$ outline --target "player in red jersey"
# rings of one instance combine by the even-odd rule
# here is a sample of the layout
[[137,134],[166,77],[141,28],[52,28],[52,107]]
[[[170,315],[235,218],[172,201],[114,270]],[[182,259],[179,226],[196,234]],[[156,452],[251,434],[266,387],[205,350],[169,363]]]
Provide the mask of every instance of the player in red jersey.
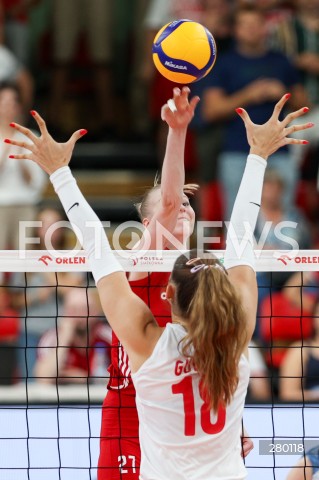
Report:
[[[193,231],[195,219],[195,214],[189,202],[188,196],[196,191],[197,185],[184,185],[185,180],[184,167],[184,153],[187,128],[194,115],[194,111],[199,99],[195,97],[189,102],[189,90],[186,86],[181,92],[179,88],[173,90],[173,99],[162,107],[162,118],[169,126],[166,149],[161,176],[161,183],[146,191],[141,202],[136,205],[140,218],[146,230],[144,236],[135,249],[143,248],[149,238],[148,249],[172,249],[177,248],[159,233],[157,228],[158,222],[186,249],[188,240]],[[135,390],[132,382],[127,354],[113,332],[110,374],[107,394],[103,403],[100,439],[100,453],[98,467],[98,480],[137,480],[139,476],[140,457],[139,434],[139,425],[135,400]],[[136,273],[129,274],[129,279],[132,290],[148,305],[159,324],[163,326],[171,320],[169,304],[166,300],[165,294],[170,272]],[[184,188],[183,205],[175,200]]]
[[[166,153],[164,160],[161,178],[161,183],[146,191],[140,203],[136,205],[141,221],[146,228],[145,238],[135,247],[141,248],[148,237],[150,241],[149,249],[175,249],[176,245],[157,235],[156,227],[158,221],[186,250],[188,241],[193,231],[195,220],[195,213],[190,205],[188,197],[194,194],[198,188],[197,184],[184,185],[184,151],[187,128],[193,116],[198,99],[196,96],[189,104],[189,90],[186,86],[182,91],[175,87],[173,101],[169,100],[162,109],[162,118],[169,126]],[[132,382],[127,355],[113,332],[112,345],[112,361],[110,369],[110,380],[106,397],[103,403],[100,439],[100,448],[98,480],[137,480],[139,476],[140,457],[139,432],[139,425],[135,400],[135,390]],[[150,308],[159,325],[164,326],[171,321],[169,304],[166,300],[166,288],[171,272],[154,272],[150,274],[146,273],[131,273],[129,279],[131,288]],[[184,192],[182,205],[173,205],[165,203],[165,198],[172,192],[172,185],[178,191]],[[243,451],[246,456],[253,447],[253,443],[245,432],[243,439]]]

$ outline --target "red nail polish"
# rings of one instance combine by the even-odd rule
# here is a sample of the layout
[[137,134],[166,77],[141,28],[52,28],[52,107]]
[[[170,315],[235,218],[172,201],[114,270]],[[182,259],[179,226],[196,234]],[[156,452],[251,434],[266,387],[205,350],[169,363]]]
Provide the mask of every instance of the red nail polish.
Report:
[[303,109],[303,113],[304,111],[305,113],[309,111],[309,108],[308,107],[304,107]]
[[291,97],[291,93],[287,93],[285,96],[286,99],[289,99]]
[[36,115],[36,111],[35,110],[31,110],[30,113],[33,117],[34,116]]
[[302,144],[309,144],[309,141],[305,140],[304,141],[303,139]]
[[308,124],[309,127],[313,127],[315,124],[311,122],[309,123]]
[[11,140],[10,140],[6,138],[5,140],[4,138],[4,142],[10,144],[11,144]]
[[83,130],[80,130],[80,135],[82,136],[88,133],[89,132],[85,129],[81,129]]
[[13,159],[14,157],[15,159],[14,155],[9,155],[9,158]]
[[241,108],[236,108],[235,111],[239,114],[241,114],[243,111],[243,109]]
[[15,127],[15,123],[12,122],[8,125],[11,127]]

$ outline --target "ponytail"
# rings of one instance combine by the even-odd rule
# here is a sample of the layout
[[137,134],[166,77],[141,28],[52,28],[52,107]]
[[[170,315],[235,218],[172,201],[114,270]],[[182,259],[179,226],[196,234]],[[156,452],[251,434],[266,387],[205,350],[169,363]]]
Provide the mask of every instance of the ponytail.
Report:
[[178,268],[178,258],[172,276],[172,280],[177,287],[176,298],[178,311],[184,319],[187,332],[181,344],[181,351],[184,356],[191,359],[201,379],[201,383],[206,400],[213,411],[217,412],[219,407],[228,405],[238,385],[238,363],[246,342],[246,324],[240,300],[227,276],[227,272],[216,258],[192,260],[184,263],[182,270]]

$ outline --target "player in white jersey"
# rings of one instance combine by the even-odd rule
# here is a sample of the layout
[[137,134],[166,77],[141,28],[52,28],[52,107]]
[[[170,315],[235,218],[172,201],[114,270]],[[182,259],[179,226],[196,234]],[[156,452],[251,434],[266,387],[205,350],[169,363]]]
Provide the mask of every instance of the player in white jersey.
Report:
[[[19,125],[14,126],[29,138],[32,143],[12,141],[15,145],[30,149],[30,154],[12,155],[15,159],[28,158],[35,161],[47,172],[67,214],[88,256],[106,317],[128,354],[137,396],[142,456],[140,480],[242,480],[246,475],[240,452],[240,428],[249,376],[248,347],[256,322],[257,292],[252,235],[259,211],[264,173],[268,156],[285,144],[302,144],[303,140],[288,138],[291,132],[312,127],[310,123],[290,127],[289,122],[305,113],[303,109],[290,114],[281,121],[279,116],[290,95],[286,94],[277,104],[271,118],[265,125],[254,125],[244,109],[236,109],[245,123],[250,152],[233,210],[228,231],[224,268],[217,259],[193,253],[182,255],[176,260],[165,297],[171,302],[172,325],[160,328],[146,304],[132,292],[123,269],[113,254],[101,224],[79,190],[68,166],[75,142],[83,135],[82,131],[75,132],[66,144],[57,144],[48,133],[43,119],[34,111],[34,115],[42,134],[38,138],[29,130]],[[180,204],[183,197],[180,191]]]

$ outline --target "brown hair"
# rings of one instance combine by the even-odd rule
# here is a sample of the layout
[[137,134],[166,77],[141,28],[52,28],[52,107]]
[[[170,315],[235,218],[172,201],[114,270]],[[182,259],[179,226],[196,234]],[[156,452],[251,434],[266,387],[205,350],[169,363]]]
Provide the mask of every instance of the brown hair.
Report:
[[[139,217],[141,221],[149,216],[149,198],[151,193],[156,190],[161,188],[161,186],[158,182],[158,178],[156,175],[153,187],[147,189],[142,197],[140,202],[134,204],[138,213]],[[186,184],[183,188],[183,193],[187,196],[193,196],[199,188],[199,185],[195,184]]]
[[238,363],[247,340],[246,323],[240,299],[228,278],[227,272],[217,258],[209,254],[205,254],[198,258],[195,250],[191,250],[189,256],[182,255],[176,260],[171,278],[172,283],[176,286],[176,293],[172,305],[172,309],[176,308],[176,314],[181,316],[185,321],[187,332],[183,340],[181,353],[192,360],[194,366],[198,372],[210,407],[216,412],[220,406],[228,405],[237,387],[238,381]]
[[234,15],[236,16],[242,13],[255,13],[261,16],[265,16],[264,12],[259,6],[249,2],[240,5],[234,9]]

